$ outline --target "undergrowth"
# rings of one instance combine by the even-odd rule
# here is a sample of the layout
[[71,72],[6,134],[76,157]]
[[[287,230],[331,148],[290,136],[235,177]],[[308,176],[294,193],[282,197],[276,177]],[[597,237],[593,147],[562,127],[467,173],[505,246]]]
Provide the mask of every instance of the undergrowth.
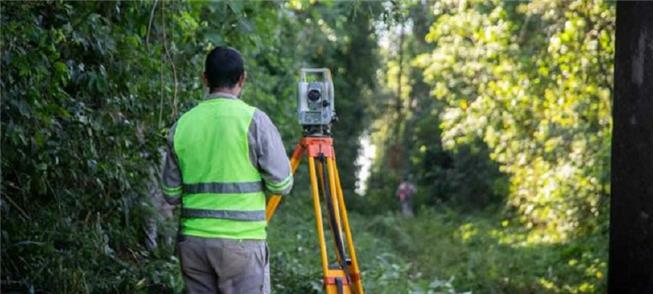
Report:
[[[502,213],[494,209],[466,214],[445,207],[436,209],[427,208],[420,211],[415,218],[405,218],[396,213],[386,213],[370,217],[350,212],[355,242],[366,290],[370,293],[599,293],[606,291],[607,233],[584,236],[563,242],[547,243],[537,240],[533,231],[526,230],[520,225],[502,217]],[[310,197],[287,199],[269,228],[273,286],[277,293],[318,293],[321,286],[319,254]]]
[[[366,293],[600,293],[606,291],[607,233],[597,234],[557,243],[542,243],[522,226],[502,217],[500,212],[489,210],[467,214],[445,208],[421,209],[414,218],[405,218],[398,214],[389,212],[377,215],[363,215],[351,210],[350,218]],[[178,261],[174,254],[174,242],[161,241],[157,250],[148,250],[138,238],[143,235],[129,230],[124,231],[103,226],[101,220],[90,217],[85,225],[68,226],[64,221],[47,223],[28,229],[46,232],[37,238],[15,243],[3,242],[3,270],[22,269],[22,277],[7,273],[10,279],[3,280],[3,291],[75,293],[102,292],[127,292],[131,293],[180,292],[183,284],[180,277]],[[311,199],[305,195],[287,196],[268,228],[273,293],[321,293],[321,271]],[[160,235],[174,235],[175,220],[166,220],[161,228]],[[50,284],[50,290],[37,287]]]

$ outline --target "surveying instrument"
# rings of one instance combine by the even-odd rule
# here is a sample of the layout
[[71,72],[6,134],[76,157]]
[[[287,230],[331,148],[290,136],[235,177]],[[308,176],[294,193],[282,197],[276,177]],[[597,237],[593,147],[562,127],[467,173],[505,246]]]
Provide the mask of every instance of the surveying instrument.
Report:
[[[336,121],[333,84],[329,69],[323,68],[302,68],[298,88],[298,112],[299,122],[303,128],[303,137],[293,151],[290,162],[293,175],[299,165],[302,155],[306,153],[308,165],[314,212],[316,220],[316,228],[320,251],[324,289],[327,294],[363,294],[364,292],[350,227],[338,170],[332,136],[330,131],[331,123]],[[323,223],[321,197],[324,202],[329,226],[334,241],[336,261],[335,265],[329,265],[327,248]],[[266,213],[266,218],[269,223],[281,200],[281,195],[272,195],[267,204]],[[314,76],[319,75],[322,79],[314,80],[309,79],[308,75]]]

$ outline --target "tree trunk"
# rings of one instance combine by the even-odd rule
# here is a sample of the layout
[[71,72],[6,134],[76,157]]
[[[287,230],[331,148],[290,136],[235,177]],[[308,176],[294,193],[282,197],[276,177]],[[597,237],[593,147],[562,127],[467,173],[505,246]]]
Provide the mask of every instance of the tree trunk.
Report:
[[615,85],[614,92],[612,154],[610,226],[609,272],[608,283],[609,293],[653,293],[653,2],[618,2],[616,24]]

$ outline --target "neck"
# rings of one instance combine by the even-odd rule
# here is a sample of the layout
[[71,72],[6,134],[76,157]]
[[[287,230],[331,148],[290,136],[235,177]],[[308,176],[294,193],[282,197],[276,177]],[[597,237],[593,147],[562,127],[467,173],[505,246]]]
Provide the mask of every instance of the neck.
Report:
[[209,92],[212,94],[215,93],[225,93],[230,94],[235,96],[239,96],[240,92],[240,88],[236,87],[230,88],[222,87],[218,87],[220,88],[211,88]]

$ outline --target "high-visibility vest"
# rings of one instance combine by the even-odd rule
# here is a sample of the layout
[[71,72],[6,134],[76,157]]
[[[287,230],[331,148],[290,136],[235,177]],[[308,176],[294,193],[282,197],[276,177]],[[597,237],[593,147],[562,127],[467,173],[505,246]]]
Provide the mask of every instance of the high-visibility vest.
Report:
[[239,99],[211,99],[204,101],[182,116],[177,123],[173,139],[174,147],[182,177],[183,187],[181,222],[182,234],[186,235],[213,238],[247,239],[266,239],[265,200],[261,174],[249,158],[248,131],[255,109]]

